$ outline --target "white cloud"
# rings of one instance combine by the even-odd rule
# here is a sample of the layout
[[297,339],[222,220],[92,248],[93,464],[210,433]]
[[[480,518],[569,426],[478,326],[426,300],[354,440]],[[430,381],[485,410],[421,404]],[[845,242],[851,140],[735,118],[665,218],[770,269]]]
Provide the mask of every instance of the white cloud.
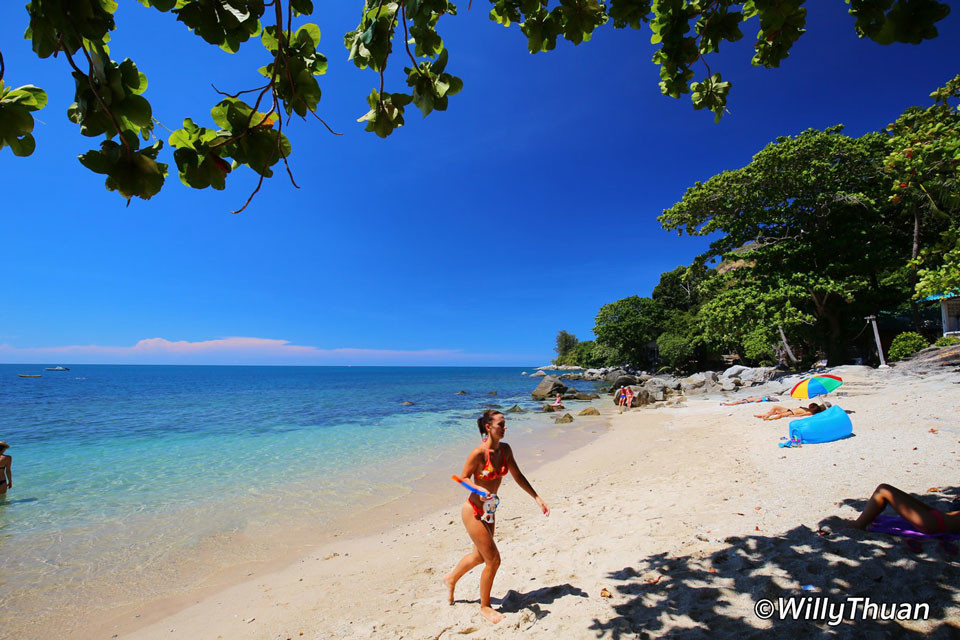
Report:
[[233,337],[196,341],[172,341],[159,337],[140,340],[133,346],[74,345],[51,347],[16,347],[0,342],[0,361],[14,363],[159,364],[173,364],[302,365],[451,365],[536,363],[540,357],[527,354],[484,354],[442,349],[404,350],[346,348],[322,349],[313,346],[295,345],[285,340],[250,337]]

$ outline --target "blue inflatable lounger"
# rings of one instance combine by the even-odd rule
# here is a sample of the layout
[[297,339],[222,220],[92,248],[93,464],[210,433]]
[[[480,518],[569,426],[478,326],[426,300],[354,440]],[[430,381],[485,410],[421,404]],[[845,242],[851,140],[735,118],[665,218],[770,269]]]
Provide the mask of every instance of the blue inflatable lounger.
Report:
[[852,423],[848,414],[840,406],[834,405],[824,411],[811,416],[791,421],[789,425],[789,435],[791,439],[799,439],[803,444],[824,443],[852,436]]

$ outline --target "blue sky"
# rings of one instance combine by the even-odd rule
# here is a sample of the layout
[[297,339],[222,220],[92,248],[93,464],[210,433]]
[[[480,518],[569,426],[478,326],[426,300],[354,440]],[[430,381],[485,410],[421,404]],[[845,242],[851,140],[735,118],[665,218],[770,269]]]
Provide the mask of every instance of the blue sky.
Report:
[[[687,263],[705,247],[702,241],[662,231],[655,218],[695,182],[745,163],[774,137],[842,123],[853,136],[883,127],[911,104],[927,105],[929,92],[956,74],[960,11],[939,23],[941,38],[921,45],[880,46],[857,38],[845,3],[809,3],[808,31],[777,71],[749,66],[756,20],[746,24],[744,40],[726,48],[710,66],[734,83],[727,114],[719,125],[708,112],[694,112],[688,100],[660,96],[648,31],[616,31],[608,24],[579,48],[562,41],[553,53],[528,55],[522,33],[489,22],[484,2],[439,22],[450,53],[448,71],[464,78],[465,90],[450,99],[450,109],[423,120],[411,104],[404,127],[383,141],[354,121],[368,110],[365,99],[378,77],[347,62],[342,35],[358,23],[360,3],[317,4],[329,72],[321,78],[320,115],[343,136],[333,137],[316,121],[293,121],[291,162],[299,191],[278,173],[242,215],[232,215],[256,184],[249,170],[236,171],[224,192],[189,190],[179,182],[169,150],[163,152],[173,171],[159,197],[129,205],[75,159],[99,142],[82,137],[65,116],[74,90],[65,59],[38,60],[22,37],[28,19],[21,1],[0,6],[0,41],[8,85],[35,84],[47,90],[51,104],[37,115],[37,152],[25,160],[0,150],[0,253],[5,261],[0,284],[0,362],[266,364],[537,365],[552,357],[557,329],[589,339],[598,307],[629,295],[649,295],[661,272]],[[203,42],[166,14],[122,1],[111,45],[114,58],[131,57],[148,76],[155,118],[173,130],[187,116],[210,127],[209,109],[219,100],[209,83],[229,92],[256,86],[267,53],[254,41],[233,57]],[[406,86],[393,75],[393,91]],[[405,64],[394,55],[395,74]]]

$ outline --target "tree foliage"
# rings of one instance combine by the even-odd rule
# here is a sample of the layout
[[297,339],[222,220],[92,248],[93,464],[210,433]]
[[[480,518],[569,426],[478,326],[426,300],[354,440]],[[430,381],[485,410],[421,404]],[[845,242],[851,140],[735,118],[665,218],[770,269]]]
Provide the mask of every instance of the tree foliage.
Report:
[[558,355],[558,358],[562,358],[565,356],[577,345],[578,341],[575,335],[563,330],[557,332],[555,350]]
[[[914,279],[917,298],[960,289],[960,74],[929,95],[935,103],[925,109],[911,107],[886,129],[890,134],[885,169],[892,178],[890,200],[908,209],[914,218],[914,238],[911,258],[916,271]],[[924,243],[922,235],[938,234]]]
[[[244,165],[260,176],[254,195],[280,162],[293,182],[288,160],[293,146],[283,131],[283,115],[318,116],[322,90],[317,78],[327,71],[327,59],[320,51],[320,26],[306,20],[314,14],[313,0],[138,0],[142,4],[170,17],[210,44],[232,54],[259,39],[267,63],[259,69],[265,84],[228,93],[210,110],[213,126],[194,116],[184,117],[183,126],[168,138],[179,179],[188,187],[223,189],[231,171]],[[650,29],[662,94],[676,98],[689,93],[694,109],[708,109],[721,119],[731,86],[706,61],[726,43],[742,39],[744,27],[755,19],[757,27],[752,65],[776,68],[805,31],[806,13],[802,0],[750,0],[743,2],[701,0],[491,0],[490,19],[506,27],[516,24],[526,40],[529,53],[554,50],[560,37],[576,45],[590,40],[598,28],[609,22],[616,29]],[[126,197],[152,198],[164,185],[168,166],[157,159],[163,145],[159,138],[143,148],[133,139],[154,140],[154,120],[147,92],[147,79],[132,60],[115,61],[107,48],[118,3],[114,0],[31,0],[26,6],[29,21],[26,36],[39,58],[57,57],[62,53],[77,83],[69,118],[80,127],[81,135],[100,139],[100,149],[84,155],[87,168],[106,176],[106,186]],[[448,108],[450,97],[461,91],[463,80],[446,70],[450,56],[438,29],[440,18],[457,14],[457,7],[447,0],[364,0],[357,27],[343,36],[352,63],[377,75],[378,81],[367,97],[368,111],[358,119],[368,131],[385,138],[403,125],[406,109],[411,103],[425,116]],[[847,0],[857,34],[884,45],[894,42],[918,43],[938,36],[936,24],[950,13],[948,4],[934,0]],[[43,109],[42,91],[28,85],[17,90],[33,95],[33,101],[0,102],[0,147],[9,146],[16,155],[29,155],[35,147],[29,110]],[[403,68],[406,86],[388,92],[384,76],[397,39],[409,64]],[[0,52],[0,82],[5,72]],[[699,80],[694,68],[703,66]]]
[[655,341],[661,330],[663,319],[663,308],[652,299],[632,296],[603,306],[596,315],[594,331],[597,343],[613,350],[623,361],[617,364],[627,363],[638,364],[648,361],[647,348],[648,343]]
[[913,332],[904,332],[897,335],[892,342],[889,351],[889,360],[894,361],[902,360],[930,345],[924,337],[917,333]]

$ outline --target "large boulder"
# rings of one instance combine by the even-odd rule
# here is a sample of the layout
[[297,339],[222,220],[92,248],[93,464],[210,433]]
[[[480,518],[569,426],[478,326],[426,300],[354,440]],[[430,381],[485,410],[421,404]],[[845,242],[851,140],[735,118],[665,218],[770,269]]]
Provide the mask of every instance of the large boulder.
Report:
[[721,378],[720,383],[720,388],[724,391],[732,391],[737,390],[738,386],[733,379],[729,378]]
[[779,372],[776,367],[760,367],[747,369],[740,374],[739,379],[746,384],[761,384],[772,380]]
[[601,397],[597,394],[591,393],[577,393],[573,399],[576,400],[588,401],[598,399]]
[[577,414],[581,416],[594,415],[600,415],[599,410],[594,407],[587,407]]
[[747,370],[748,367],[741,365],[733,365],[727,369],[721,374],[720,378],[739,378],[742,372]]
[[534,377],[544,377],[548,374],[542,371],[536,371],[536,372],[530,375],[529,377],[533,378]]
[[527,412],[518,405],[516,403],[514,406],[506,410],[506,412],[513,413],[523,413]]
[[630,386],[634,393],[633,400],[630,407],[637,407],[649,404],[653,401],[650,392],[642,386]]
[[715,387],[718,381],[718,377],[716,373],[711,371],[707,371],[694,374],[680,380],[681,386],[683,393],[689,395],[709,392]]
[[532,393],[532,397],[536,400],[544,400],[548,398],[553,398],[558,394],[562,394],[566,392],[567,388],[557,377],[551,375],[544,377]]
[[621,375],[616,378],[613,382],[613,394],[621,387],[632,386],[638,384],[638,381],[636,377],[631,375]]
[[571,423],[575,420],[572,415],[567,413],[560,417],[555,420],[555,424],[564,424]]
[[562,405],[558,405],[546,403],[542,405],[542,411],[547,413],[558,412],[566,408]]
[[587,369],[583,374],[585,380],[589,380],[594,381],[603,379],[603,372],[598,369]]
[[667,391],[665,387],[651,387],[653,388],[644,387],[650,398],[651,402],[657,402],[662,401],[666,399]]
[[629,375],[627,371],[620,369],[615,369],[605,373],[602,378],[608,382],[612,382],[618,379],[619,377]]

